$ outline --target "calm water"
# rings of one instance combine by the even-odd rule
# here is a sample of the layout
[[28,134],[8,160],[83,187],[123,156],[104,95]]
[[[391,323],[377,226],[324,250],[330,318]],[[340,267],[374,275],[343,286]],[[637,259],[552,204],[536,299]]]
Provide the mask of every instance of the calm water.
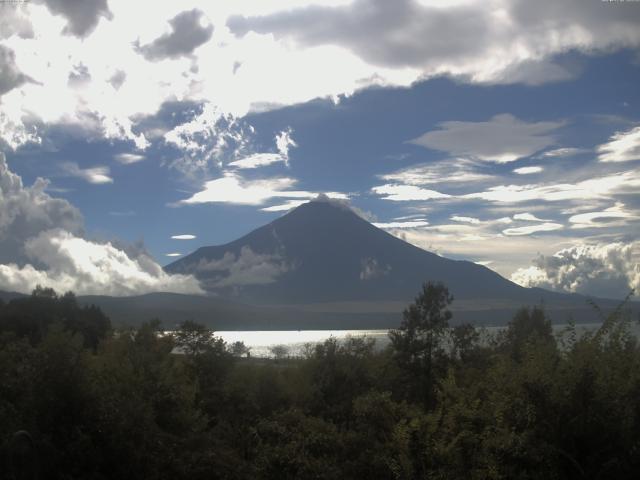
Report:
[[[269,357],[273,356],[271,349],[275,346],[281,345],[286,347],[288,356],[302,356],[306,345],[318,343],[332,337],[342,341],[349,336],[364,337],[375,339],[375,349],[384,349],[389,343],[388,330],[295,330],[293,331],[224,331],[216,332],[216,335],[221,337],[228,343],[242,341],[246,346],[251,348],[251,356],[258,357]],[[599,323],[595,324],[580,324],[575,327],[578,333],[596,329],[602,324]],[[495,334],[506,327],[484,327],[485,335]],[[640,328],[637,323],[631,324],[631,330],[640,337]],[[553,325],[555,333],[560,334],[566,325]]]

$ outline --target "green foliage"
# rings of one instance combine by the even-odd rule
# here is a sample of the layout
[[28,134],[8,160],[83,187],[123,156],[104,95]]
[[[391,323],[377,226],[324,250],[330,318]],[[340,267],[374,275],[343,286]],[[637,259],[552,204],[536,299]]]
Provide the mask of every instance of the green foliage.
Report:
[[11,300],[8,304],[0,307],[0,332],[12,332],[19,337],[28,339],[32,344],[39,343],[43,339],[51,325],[57,323],[61,324],[64,330],[81,335],[85,346],[93,349],[97,348],[99,343],[108,333],[112,328],[109,320],[100,309],[92,305],[81,307],[77,304],[76,297],[71,291],[59,297],[54,290],[37,286],[30,297]]
[[403,320],[398,330],[392,330],[389,334],[396,361],[414,387],[410,393],[413,399],[422,400],[427,407],[432,406],[435,398],[435,388],[438,377],[442,375],[442,368],[445,355],[444,342],[452,314],[448,307],[452,302],[453,298],[444,284],[428,282],[423,285],[422,290],[413,303],[403,312]]
[[[450,296],[443,285],[426,284],[414,304],[407,308],[401,328],[392,334],[392,345],[387,351],[376,351],[372,340],[356,337],[340,341],[334,338],[307,348],[305,358],[278,360],[247,358],[244,344],[227,345],[205,326],[187,321],[173,334],[165,334],[156,320],[135,329],[111,331],[100,312],[78,306],[72,293],[59,297],[52,290],[38,289],[29,298],[0,305],[0,477],[12,479],[23,473],[51,479],[310,479],[531,479],[636,478],[640,467],[640,349],[631,318],[620,308],[605,318],[600,330],[584,333],[570,323],[559,342],[553,336],[549,319],[541,308],[521,309],[504,332],[489,342],[470,324],[448,328]],[[34,455],[29,462],[16,461],[17,439],[32,438]]]

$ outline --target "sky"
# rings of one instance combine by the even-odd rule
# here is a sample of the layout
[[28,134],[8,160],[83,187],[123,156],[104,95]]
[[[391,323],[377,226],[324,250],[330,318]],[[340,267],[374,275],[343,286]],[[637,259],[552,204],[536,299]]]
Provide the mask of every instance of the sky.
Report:
[[160,290],[194,294],[203,291],[192,276],[166,274],[161,267],[201,246],[230,242],[320,194],[349,205],[361,216],[404,240],[447,257],[479,262],[521,285],[620,298],[634,288],[640,291],[640,2],[579,0],[394,0],[258,0],[161,2],[114,0],[87,0],[80,7],[73,0],[33,0],[0,4],[0,290],[29,291],[38,283],[76,292],[128,295]]

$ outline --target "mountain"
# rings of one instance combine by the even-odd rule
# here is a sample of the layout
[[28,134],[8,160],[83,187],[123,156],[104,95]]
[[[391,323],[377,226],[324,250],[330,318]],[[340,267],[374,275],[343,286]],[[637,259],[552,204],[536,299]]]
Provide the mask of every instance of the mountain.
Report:
[[419,248],[391,235],[368,222],[346,207],[326,201],[314,201],[302,205],[280,218],[227,245],[204,247],[165,267],[168,273],[193,273],[209,291],[255,303],[278,304],[373,300],[410,300],[426,280],[443,281],[456,298],[526,298],[526,290],[484,267],[471,262],[450,260]]
[[[194,274],[207,291],[219,297],[248,304],[290,309],[294,308],[299,312],[339,316],[346,318],[381,315],[398,322],[401,310],[415,297],[424,281],[442,281],[455,297],[453,309],[458,319],[493,324],[506,322],[520,306],[544,303],[547,309],[559,320],[565,320],[570,313],[586,322],[597,318],[583,296],[550,292],[542,289],[521,287],[485,267],[472,262],[451,260],[419,248],[387,233],[363,219],[346,206],[326,201],[314,201],[302,205],[270,223],[228,244],[202,248],[164,267],[168,273]],[[602,300],[600,306],[611,309],[618,302]]]

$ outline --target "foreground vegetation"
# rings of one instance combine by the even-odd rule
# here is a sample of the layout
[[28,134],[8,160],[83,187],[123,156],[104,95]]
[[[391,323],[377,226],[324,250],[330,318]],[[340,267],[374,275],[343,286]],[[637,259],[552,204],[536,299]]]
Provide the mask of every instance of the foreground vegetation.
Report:
[[159,322],[149,322],[137,329],[113,331],[107,318],[96,308],[79,307],[72,293],[59,297],[52,291],[38,288],[31,297],[0,305],[0,470],[6,478],[99,479],[109,478],[190,479],[472,479],[635,478],[640,468],[640,347],[621,308],[609,316],[598,330],[579,337],[571,324],[561,343],[553,337],[549,320],[541,308],[521,309],[503,333],[482,343],[477,330],[467,325],[449,328],[451,298],[443,285],[425,284],[415,303],[407,308],[401,328],[391,333],[391,347],[377,353],[371,341],[354,337],[343,343],[330,339],[309,349],[304,359],[255,362],[244,358],[242,345],[229,346],[203,326],[186,321],[174,336],[161,335]]

